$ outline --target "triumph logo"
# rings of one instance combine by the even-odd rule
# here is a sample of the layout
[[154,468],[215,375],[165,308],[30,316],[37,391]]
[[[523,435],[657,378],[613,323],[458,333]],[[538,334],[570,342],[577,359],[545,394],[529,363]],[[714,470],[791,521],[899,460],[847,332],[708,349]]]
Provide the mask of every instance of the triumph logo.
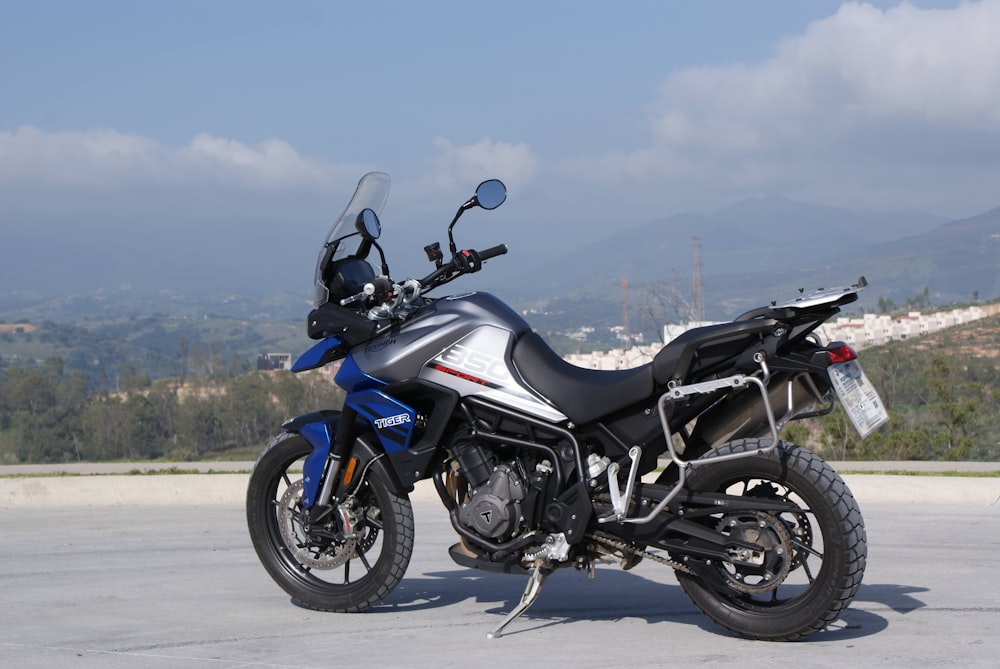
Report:
[[366,354],[373,354],[395,344],[397,340],[394,338],[389,338],[367,345],[364,350]]
[[380,430],[389,427],[412,422],[409,414],[404,413],[383,418],[379,418],[374,420],[375,427]]

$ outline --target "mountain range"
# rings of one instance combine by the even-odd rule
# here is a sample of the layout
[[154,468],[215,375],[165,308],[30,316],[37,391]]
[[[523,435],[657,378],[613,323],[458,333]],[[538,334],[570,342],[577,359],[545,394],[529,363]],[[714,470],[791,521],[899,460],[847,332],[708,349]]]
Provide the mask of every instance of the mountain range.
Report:
[[[743,200],[709,214],[684,213],[634,225],[610,222],[602,228],[613,232],[604,237],[592,230],[566,235],[567,226],[533,226],[528,220],[490,228],[488,233],[455,230],[461,246],[465,237],[492,235],[509,242],[510,254],[489,262],[483,272],[452,285],[454,290],[480,289],[493,291],[522,309],[569,310],[569,322],[619,322],[622,314],[622,279],[629,281],[632,299],[638,301],[640,292],[669,284],[689,299],[697,263],[707,318],[730,318],[748,308],[794,296],[797,290],[852,283],[863,274],[871,284],[864,303],[871,307],[881,296],[900,304],[927,288],[935,305],[1000,297],[1000,208],[957,221],[914,211],[871,212],[817,205],[771,195]],[[275,318],[300,318],[306,313],[317,240],[323,231],[289,228],[266,218],[166,222],[152,217],[139,227],[121,219],[82,224],[54,239],[47,221],[39,220],[7,234],[0,252],[0,321],[28,317],[56,317],[67,304],[97,300],[98,304],[126,303],[140,311],[170,313],[210,308],[214,313]]]
[[853,284],[863,274],[871,285],[861,305],[873,306],[880,296],[901,304],[927,287],[933,303],[942,304],[1000,297],[1000,208],[958,222],[915,212],[862,212],[807,204],[773,196],[746,200],[708,215],[682,214],[627,228],[605,239],[550,260],[522,277],[545,276],[546,293],[530,286],[531,278],[514,281],[511,286],[520,301],[529,300],[533,294],[547,303],[555,296],[588,295],[595,301],[613,302],[601,311],[621,314],[621,279],[627,279],[632,291],[671,285],[690,301],[697,256],[707,318],[730,318],[754,306],[793,297],[799,290]]

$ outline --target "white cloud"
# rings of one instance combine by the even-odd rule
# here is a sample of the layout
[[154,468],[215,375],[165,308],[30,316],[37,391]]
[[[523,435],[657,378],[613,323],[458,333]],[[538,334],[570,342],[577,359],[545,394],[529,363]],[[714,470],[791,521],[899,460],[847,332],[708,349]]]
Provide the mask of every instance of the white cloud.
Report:
[[460,184],[464,188],[470,183],[489,178],[499,178],[512,188],[522,187],[533,179],[538,169],[538,163],[529,146],[523,143],[515,144],[484,138],[473,144],[463,145],[456,145],[443,137],[434,139],[434,145],[437,150],[433,163],[430,179],[439,187],[448,189]]
[[[823,117],[846,116],[860,122],[866,119],[914,119],[939,124],[995,129],[1000,128],[1000,100],[994,95],[1000,83],[1000,42],[995,38],[1000,25],[1000,3],[991,1],[974,4],[964,4],[952,10],[920,10],[907,3],[885,11],[855,3],[843,5],[834,17],[812,24],[804,35],[782,43],[778,57],[759,70],[781,82],[775,92],[780,95],[799,95],[801,104],[797,111]],[[777,107],[766,103],[760,109],[765,113]]]
[[364,169],[353,165],[339,166],[301,155],[289,143],[276,139],[269,139],[253,145],[200,133],[186,146],[172,147],[143,136],[106,129],[49,132],[30,126],[23,126],[12,132],[0,132],[0,182],[52,186],[106,187],[124,184],[179,185],[188,184],[219,184],[268,189],[323,189],[342,176],[354,178]]
[[781,42],[774,58],[757,64],[684,70],[668,78],[663,87],[659,113],[654,115],[654,127],[661,142],[672,145],[692,143],[723,150],[758,150],[765,139],[773,141],[805,132],[847,132],[865,123],[900,120],[1000,131],[1000,41],[995,38],[1000,26],[1000,1],[961,5],[953,10],[920,10],[907,3],[885,11],[865,4],[847,3],[834,16],[811,24],[803,34]]
[[47,132],[31,126],[23,126],[12,132],[0,132],[0,182],[35,183],[80,186],[104,185],[118,173],[123,176],[149,170],[153,165],[160,150],[156,143],[146,138],[104,129],[97,129],[85,132]]
[[[1000,0],[988,0],[940,10],[920,9],[907,3],[885,10],[857,2],[846,3],[833,15],[778,43],[771,58],[756,62],[686,69],[669,75],[648,111],[651,145],[632,152],[618,152],[574,167],[575,173],[587,172],[593,181],[631,181],[645,174],[651,180],[667,177],[690,183],[708,182],[735,190],[757,188],[818,196],[817,181],[837,179],[839,190],[826,192],[826,199],[845,201],[869,190],[869,204],[880,204],[872,191],[882,181],[888,194],[903,184],[903,171],[923,201],[913,200],[912,206],[934,206],[933,199],[945,202],[949,187],[968,191],[970,171],[984,186],[995,177],[1000,134]],[[990,166],[977,176],[971,165]],[[998,196],[991,192],[981,198],[984,204]]]

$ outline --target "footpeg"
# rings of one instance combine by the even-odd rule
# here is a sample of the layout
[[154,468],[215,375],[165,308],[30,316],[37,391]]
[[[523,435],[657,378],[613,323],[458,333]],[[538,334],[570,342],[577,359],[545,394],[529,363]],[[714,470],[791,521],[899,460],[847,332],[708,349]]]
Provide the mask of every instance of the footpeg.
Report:
[[606,470],[608,477],[609,490],[612,506],[612,514],[597,520],[601,523],[615,521],[621,522],[625,519],[631,500],[638,472],[642,451],[638,446],[634,446],[627,451],[631,462],[624,496],[620,489],[617,476],[620,469],[618,463],[612,463]]

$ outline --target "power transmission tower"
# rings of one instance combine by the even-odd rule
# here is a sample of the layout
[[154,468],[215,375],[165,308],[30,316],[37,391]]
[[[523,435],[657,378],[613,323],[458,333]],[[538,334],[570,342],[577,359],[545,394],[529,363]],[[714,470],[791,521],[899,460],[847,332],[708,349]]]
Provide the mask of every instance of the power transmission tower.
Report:
[[699,322],[704,322],[704,300],[702,280],[702,266],[700,257],[701,241],[701,237],[692,237],[693,247],[692,294],[692,321]]
[[622,319],[623,335],[627,343],[629,336],[628,305],[628,280],[624,277],[621,281],[622,293]]

